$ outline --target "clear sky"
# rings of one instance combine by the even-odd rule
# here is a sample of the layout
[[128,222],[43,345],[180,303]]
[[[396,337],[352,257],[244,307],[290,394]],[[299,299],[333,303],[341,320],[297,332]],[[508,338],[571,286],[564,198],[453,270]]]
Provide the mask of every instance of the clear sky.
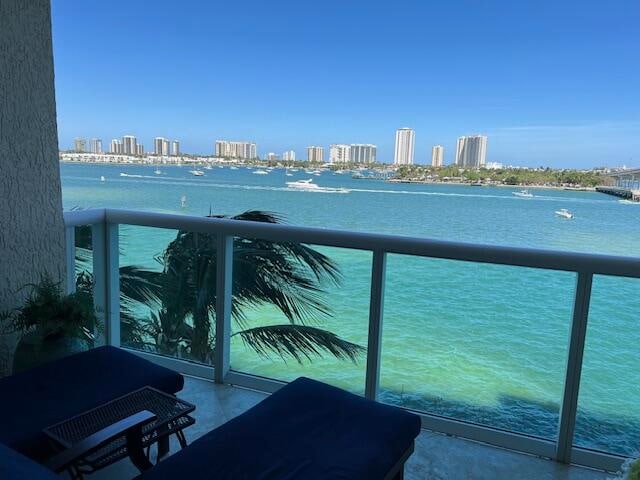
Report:
[[74,137],[101,137],[106,148],[111,139],[133,133],[150,150],[155,135],[181,139],[183,151],[212,154],[215,139],[256,141],[259,155],[294,148],[299,158],[306,158],[305,146],[335,143],[377,143],[379,161],[392,162],[395,128],[409,126],[416,130],[416,164],[429,162],[432,144],[445,145],[445,163],[452,163],[457,136],[478,133],[489,135],[487,160],[519,165],[569,167],[640,165],[640,0],[526,1],[383,1],[312,0],[276,1],[52,0],[58,122],[61,148],[70,148]]

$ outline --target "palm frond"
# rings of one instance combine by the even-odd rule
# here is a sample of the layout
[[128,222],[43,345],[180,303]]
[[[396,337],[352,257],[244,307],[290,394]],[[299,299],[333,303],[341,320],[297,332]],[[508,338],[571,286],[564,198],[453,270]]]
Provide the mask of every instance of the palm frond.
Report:
[[330,354],[339,359],[344,360],[348,359],[355,363],[359,356],[366,350],[361,346],[342,339],[332,332],[309,326],[285,324],[252,328],[234,333],[232,336],[239,336],[245,345],[264,357],[268,357],[272,354],[276,354],[284,360],[291,358],[295,359],[298,363],[303,363],[303,359],[310,360],[314,357],[321,357],[325,354]]
[[161,296],[163,292],[162,285],[162,272],[150,271],[138,266],[129,265],[120,267],[119,271],[120,277],[120,287],[121,295],[130,300],[144,304],[148,306],[159,305]]

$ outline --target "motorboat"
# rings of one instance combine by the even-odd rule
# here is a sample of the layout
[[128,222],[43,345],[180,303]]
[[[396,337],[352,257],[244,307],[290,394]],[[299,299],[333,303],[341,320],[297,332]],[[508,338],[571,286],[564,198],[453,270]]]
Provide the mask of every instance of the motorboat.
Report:
[[317,190],[321,188],[316,184],[312,183],[313,181],[312,179],[308,179],[306,180],[300,180],[292,182],[286,182],[286,185],[290,188],[309,190]]
[[555,214],[560,217],[568,219],[570,219],[574,218],[574,216],[571,212],[564,208],[561,209],[555,212]]
[[253,174],[262,175],[268,175],[269,173],[268,171],[260,169],[261,170],[256,170],[252,172]]
[[101,182],[105,182],[106,180],[107,179],[103,176],[101,176],[100,179]]
[[155,173],[153,174],[160,175],[162,174],[161,170],[157,169],[153,172]]
[[290,182],[286,182],[287,187],[292,189],[315,192],[336,193],[349,193],[350,190],[343,188],[322,187],[316,184],[312,183],[314,179],[308,179],[306,180],[301,180]]
[[526,189],[523,190],[515,192],[512,192],[512,194],[518,197],[526,198],[530,198],[534,197],[534,195]]
[[194,176],[204,176],[204,172],[196,169],[197,170],[190,170],[189,173],[190,173]]

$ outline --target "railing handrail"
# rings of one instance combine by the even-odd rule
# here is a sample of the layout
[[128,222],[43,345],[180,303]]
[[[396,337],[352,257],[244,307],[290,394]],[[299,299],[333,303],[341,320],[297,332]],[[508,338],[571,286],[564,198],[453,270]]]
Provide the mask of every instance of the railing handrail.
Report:
[[159,228],[176,229],[214,234],[222,234],[248,238],[255,237],[274,241],[304,243],[325,246],[391,253],[454,260],[596,274],[640,278],[640,258],[539,249],[455,242],[386,234],[379,234],[319,228],[195,216],[107,208],[70,211],[63,213],[66,226],[86,225],[103,221],[112,224],[124,224]]

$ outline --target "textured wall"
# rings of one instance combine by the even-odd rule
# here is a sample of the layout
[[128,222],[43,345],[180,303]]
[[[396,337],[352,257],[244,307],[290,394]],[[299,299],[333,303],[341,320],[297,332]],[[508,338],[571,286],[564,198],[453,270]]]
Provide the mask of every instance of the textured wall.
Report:
[[[0,311],[15,307],[21,300],[22,292],[15,293],[24,284],[36,281],[44,271],[60,279],[64,279],[64,234],[59,171],[50,10],[49,0],[0,0]],[[6,373],[6,361],[13,351],[7,338],[0,347],[0,376]]]

